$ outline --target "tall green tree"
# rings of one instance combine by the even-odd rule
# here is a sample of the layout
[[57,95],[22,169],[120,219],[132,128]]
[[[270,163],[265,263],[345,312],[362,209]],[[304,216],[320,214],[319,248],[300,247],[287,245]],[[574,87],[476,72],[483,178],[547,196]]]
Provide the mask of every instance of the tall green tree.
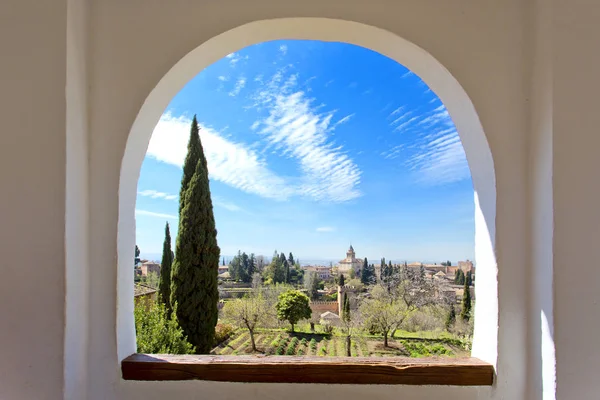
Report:
[[140,261],[140,250],[138,246],[136,244],[135,248],[135,252],[134,267],[137,266]]
[[345,278],[343,274],[340,274],[339,281],[339,286],[344,286],[345,284]]
[[445,323],[446,329],[449,330],[454,324],[456,320],[456,313],[455,309],[454,304],[451,304],[451,307],[446,320]]
[[295,262],[292,252],[290,252],[288,258],[288,263],[291,265],[289,266],[294,266],[295,264]]
[[369,264],[367,258],[365,257],[362,270],[361,273],[361,278],[360,276],[361,282],[365,285],[369,285],[374,283],[375,281],[375,271],[374,266]]
[[470,319],[471,315],[471,306],[472,308],[470,290],[470,289],[465,278],[463,297],[462,302],[462,308],[460,316],[462,320],[467,321]]
[[[192,125],[190,142],[198,141],[198,160],[196,168],[183,197],[183,207],[180,212],[178,235],[176,245],[176,258],[172,268],[171,305],[176,311],[178,321],[188,339],[196,348],[197,353],[205,354],[211,351],[214,340],[215,328],[218,318],[218,266],[220,258],[220,250],[217,244],[217,235],[210,192],[207,165],[198,134],[198,127],[195,118]],[[190,151],[195,151],[197,147],[189,146]],[[192,158],[189,153],[186,161]],[[184,175],[182,186],[186,183]]]
[[173,258],[172,259],[171,239],[169,223],[167,222],[165,226],[165,236],[163,244],[163,250],[161,264],[161,268],[159,288],[159,299],[165,306],[169,318],[170,318],[172,309],[170,301],[171,293],[171,274]]
[[311,319],[312,311],[309,305],[309,297],[296,290],[290,290],[280,294],[276,306],[277,315],[278,319],[282,321],[287,320],[291,325],[291,332],[294,332],[295,324],[302,319]]
[[468,271],[465,278],[467,287],[472,285],[472,272],[470,271]]
[[199,160],[202,158],[206,166],[206,162],[200,140],[199,133],[199,128],[196,116],[195,114],[191,125],[190,136],[188,143],[187,152],[183,167],[183,172],[180,191],[179,213],[181,214],[185,204],[185,195],[192,179],[196,171]]

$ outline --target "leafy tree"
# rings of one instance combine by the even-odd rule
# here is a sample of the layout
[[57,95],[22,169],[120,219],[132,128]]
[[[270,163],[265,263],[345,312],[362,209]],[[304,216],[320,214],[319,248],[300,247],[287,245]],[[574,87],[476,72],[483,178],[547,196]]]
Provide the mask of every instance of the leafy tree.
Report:
[[136,244],[135,248],[135,252],[134,267],[138,265],[140,262],[140,250],[138,246]]
[[292,252],[289,253],[288,262],[290,266],[296,265],[295,264],[294,258]]
[[253,351],[257,351],[254,334],[256,328],[264,326],[267,320],[268,314],[268,302],[259,294],[253,294],[249,296],[239,299],[232,300],[225,303],[223,310],[223,314],[225,318],[231,321],[240,328],[248,329],[251,341],[252,349]]
[[472,285],[472,272],[470,271],[468,271],[465,278],[467,287]]
[[470,289],[468,285],[467,287],[467,282],[465,279],[463,296],[462,303],[462,308],[460,316],[463,321],[468,321],[470,318],[472,303],[471,305],[471,300]]
[[169,319],[164,304],[148,300],[136,301],[134,312],[136,332],[137,350],[138,353],[160,354],[194,354],[194,346],[188,342],[178,322],[174,312]]
[[223,257],[222,260],[222,266],[225,266],[226,265],[225,261],[225,257]]
[[448,314],[445,324],[447,331],[448,329],[449,331],[456,321],[456,314],[454,304],[451,304],[449,313]]
[[[171,280],[171,304],[178,303],[177,318],[184,332],[199,354],[207,354],[212,348],[218,315],[218,266],[220,258],[220,250],[217,244],[217,235],[210,192],[207,165],[198,134],[198,127],[195,118],[192,124],[190,143],[197,141],[198,159],[196,168],[183,197],[183,207],[180,212],[178,235],[176,245],[176,258],[173,264]],[[182,191],[186,182],[185,176],[187,172],[184,164],[184,178],[182,182]],[[190,152],[195,151],[197,147],[189,146]],[[193,157],[189,152],[186,161]]]
[[309,297],[313,300],[317,298],[318,297],[319,281],[318,277],[316,272],[309,272],[304,280],[304,286],[307,291]]
[[[264,271],[266,282],[271,284],[284,283],[286,282],[286,273],[285,266],[282,262],[282,258],[281,258],[276,251],[270,263]],[[285,259],[285,255],[283,258]]]
[[170,300],[171,280],[171,271],[173,259],[172,260],[171,240],[170,229],[168,221],[165,226],[165,237],[163,245],[163,251],[161,263],[161,270],[159,288],[159,299],[165,306],[169,318],[172,311]]
[[343,274],[340,274],[339,281],[339,286],[343,286],[342,287],[345,285],[345,279]]
[[160,280],[159,275],[155,272],[149,272],[146,276],[142,276],[140,280],[140,283],[144,285],[155,289],[159,289],[159,284]]
[[180,191],[179,208],[180,217],[184,208],[186,197],[186,193],[189,185],[196,171],[198,163],[202,158],[205,165],[206,163],[199,135],[199,128],[196,116],[195,114],[191,125],[190,136],[188,143],[186,159],[185,159],[183,167],[183,172]]
[[287,320],[291,325],[291,331],[293,334],[295,325],[297,322],[303,319],[310,319],[312,314],[309,304],[309,297],[296,290],[290,290],[280,294],[276,307],[277,315],[278,319],[282,321]]

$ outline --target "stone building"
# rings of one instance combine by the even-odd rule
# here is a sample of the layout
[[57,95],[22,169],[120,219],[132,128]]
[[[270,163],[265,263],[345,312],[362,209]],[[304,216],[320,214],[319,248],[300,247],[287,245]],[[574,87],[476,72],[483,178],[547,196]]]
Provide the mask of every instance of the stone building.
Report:
[[346,254],[346,258],[338,262],[337,267],[338,273],[343,274],[349,274],[352,269],[356,271],[360,270],[363,264],[363,259],[357,259],[355,252],[351,244]]

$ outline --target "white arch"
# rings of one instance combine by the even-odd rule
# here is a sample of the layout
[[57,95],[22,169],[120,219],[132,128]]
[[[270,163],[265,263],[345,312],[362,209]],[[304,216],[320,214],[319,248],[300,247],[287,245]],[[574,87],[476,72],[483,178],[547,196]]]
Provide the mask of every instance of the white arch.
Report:
[[130,270],[135,242],[135,208],[137,184],[142,163],[154,128],[172,98],[183,88],[185,84],[206,67],[227,55],[252,44],[279,39],[298,39],[343,42],[365,47],[380,53],[400,63],[418,75],[439,97],[446,107],[455,124],[468,160],[475,192],[475,237],[477,274],[475,325],[475,334],[472,355],[495,365],[497,358],[498,304],[496,263],[494,251],[495,245],[496,184],[492,155],[476,111],[466,92],[445,67],[426,51],[412,43],[386,30],[350,21],[321,18],[284,18],[251,22],[233,29],[212,38],[191,51],[169,70],[147,97],[135,120],[128,138],[121,168],[119,188],[118,255],[117,321],[118,355],[120,360],[136,351],[133,315],[133,275]]

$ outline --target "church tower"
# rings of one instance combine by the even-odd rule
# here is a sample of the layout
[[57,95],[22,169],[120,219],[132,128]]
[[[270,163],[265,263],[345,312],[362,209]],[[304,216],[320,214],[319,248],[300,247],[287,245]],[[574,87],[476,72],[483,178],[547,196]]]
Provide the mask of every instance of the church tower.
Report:
[[355,252],[351,244],[349,248],[349,249],[346,254],[347,255],[347,259],[350,260],[354,261],[355,259]]

